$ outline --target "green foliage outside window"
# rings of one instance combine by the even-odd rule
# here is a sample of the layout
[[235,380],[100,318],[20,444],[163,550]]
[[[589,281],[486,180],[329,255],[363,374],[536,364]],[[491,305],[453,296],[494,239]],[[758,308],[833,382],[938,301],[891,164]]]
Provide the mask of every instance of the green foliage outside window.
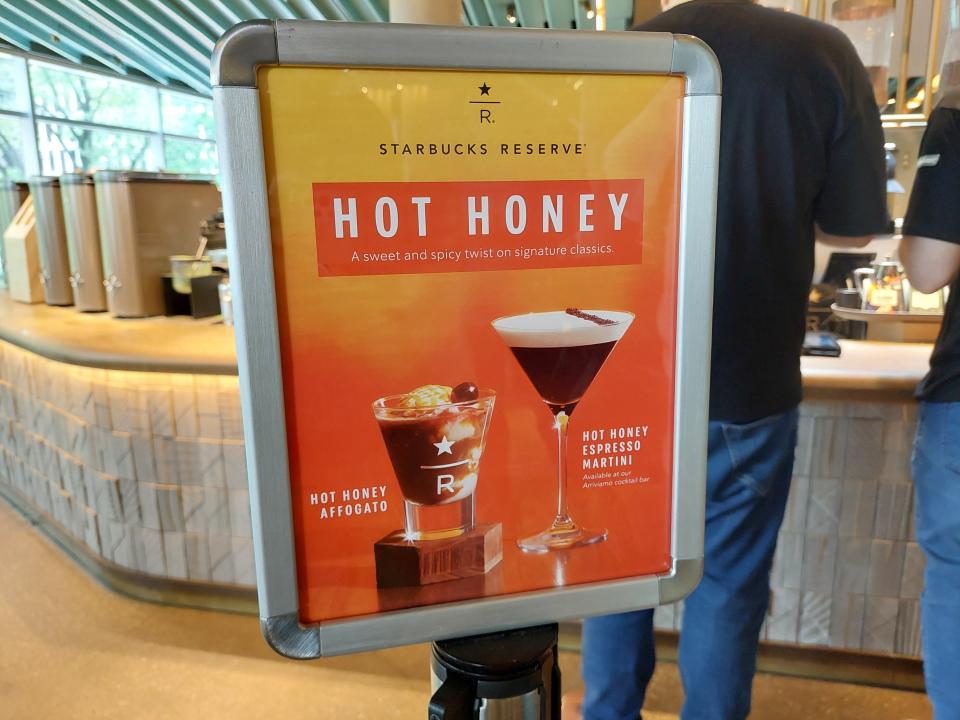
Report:
[[161,99],[163,132],[168,133],[208,140],[215,138],[214,121],[211,101],[206,99],[181,93],[161,91],[160,95]]
[[212,141],[199,141],[167,137],[165,141],[164,152],[166,169],[172,172],[215,175],[218,167],[217,161],[216,146]]
[[23,179],[25,172],[25,167],[22,149],[21,134],[22,130],[20,126],[23,121],[18,117],[0,116],[0,179]]
[[0,178],[22,179],[26,174],[37,172],[36,160],[39,155],[39,171],[46,175],[58,175],[64,172],[110,169],[168,170],[172,172],[213,175],[218,171],[212,103],[208,98],[72,68],[67,66],[0,53]]
[[36,114],[54,118],[151,131],[159,130],[156,108],[155,90],[149,86],[61,68],[34,62],[30,62],[30,78]]
[[79,170],[91,171],[106,169],[154,169],[157,165],[157,160],[151,150],[149,136],[141,134],[41,121],[37,126],[43,173],[52,175]]
[[22,61],[18,58],[0,55],[0,110],[19,112],[27,112],[29,108],[29,98],[20,80],[20,69]]

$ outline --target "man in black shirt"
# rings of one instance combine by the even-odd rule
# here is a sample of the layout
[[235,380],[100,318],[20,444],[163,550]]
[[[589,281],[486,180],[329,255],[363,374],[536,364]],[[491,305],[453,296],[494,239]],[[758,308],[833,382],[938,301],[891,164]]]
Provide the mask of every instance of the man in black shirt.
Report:
[[[824,24],[741,0],[692,0],[666,12],[636,29],[691,34],[704,40],[717,55],[723,75],[710,412],[704,578],[686,602],[680,646],[680,669],[685,691],[684,720],[747,718],[759,632],[768,604],[770,567],[789,489],[796,438],[797,406],[801,398],[800,357],[816,239],[843,247],[860,247],[886,228],[884,151],[881,124],[868,76],[851,43],[841,32]],[[583,673],[586,687],[582,710],[585,720],[636,720],[655,664],[651,610],[588,620],[584,626]]]
[[937,718],[960,718],[960,277],[960,87],[945,95],[932,113],[921,144],[916,177],[904,226],[900,254],[913,288],[929,293],[951,285],[942,326],[930,360],[930,370],[918,389],[917,397],[921,402],[912,464],[916,495],[917,538],[926,556],[925,587],[922,599],[922,639],[926,685]]

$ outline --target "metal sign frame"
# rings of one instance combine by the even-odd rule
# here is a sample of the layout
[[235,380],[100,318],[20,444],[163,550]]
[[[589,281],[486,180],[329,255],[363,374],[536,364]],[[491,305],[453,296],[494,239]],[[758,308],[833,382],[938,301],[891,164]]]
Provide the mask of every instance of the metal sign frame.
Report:
[[[315,658],[643,608],[674,602],[692,591],[701,577],[703,563],[709,369],[720,110],[720,69],[707,45],[692,37],[659,33],[594,33],[570,31],[463,28],[300,21],[255,21],[240,24],[223,35],[214,52],[211,73],[234,298],[235,324],[261,625],[266,640],[277,652],[292,658]],[[671,553],[675,564],[670,574],[594,583],[421,607],[307,626],[300,624],[271,237],[257,78],[258,67],[279,65],[682,75],[686,80],[683,108],[680,215]]]

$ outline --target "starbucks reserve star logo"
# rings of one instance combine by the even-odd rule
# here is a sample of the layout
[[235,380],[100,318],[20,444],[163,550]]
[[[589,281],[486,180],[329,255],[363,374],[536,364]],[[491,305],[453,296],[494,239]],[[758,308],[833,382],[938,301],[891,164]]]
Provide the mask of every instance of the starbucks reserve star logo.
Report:
[[493,88],[484,81],[481,86],[476,87],[480,93],[479,97],[488,99],[480,99],[468,100],[469,104],[479,106],[479,116],[478,120],[480,124],[494,124],[493,112],[494,108],[492,106],[499,105],[500,101],[495,99],[490,95]]

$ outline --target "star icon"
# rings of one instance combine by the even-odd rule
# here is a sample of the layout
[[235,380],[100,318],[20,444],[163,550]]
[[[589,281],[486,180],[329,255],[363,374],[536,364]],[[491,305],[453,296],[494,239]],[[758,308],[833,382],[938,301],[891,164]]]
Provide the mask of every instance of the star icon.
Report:
[[490,90],[493,89],[484,82],[483,85],[479,86],[478,88],[480,91],[481,96],[489,96]]
[[444,434],[442,441],[437,443],[432,443],[438,450],[438,456],[445,453],[452,455],[452,445],[457,441],[449,441]]

